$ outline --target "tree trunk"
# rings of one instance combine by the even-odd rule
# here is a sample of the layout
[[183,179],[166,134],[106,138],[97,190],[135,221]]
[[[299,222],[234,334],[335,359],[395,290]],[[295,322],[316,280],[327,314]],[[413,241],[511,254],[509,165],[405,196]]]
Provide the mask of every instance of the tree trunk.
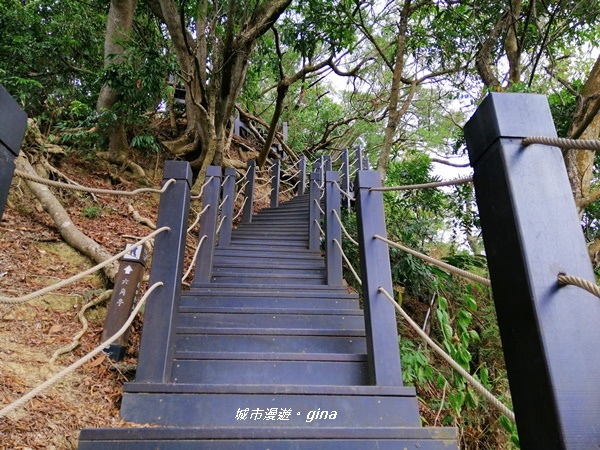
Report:
[[[598,111],[600,104],[600,55],[594,65],[587,79],[577,100],[577,104],[572,123],[568,133],[569,136],[585,139],[597,139],[600,135],[600,115]],[[591,186],[595,152],[590,150],[576,150],[570,149],[565,152],[565,163],[579,213],[582,214],[587,205],[598,198],[600,193],[600,188],[596,188],[592,193]]]
[[[385,131],[383,145],[378,157],[377,168],[383,181],[386,178],[388,165],[396,131],[403,113],[398,107],[399,103],[402,73],[404,68],[404,59],[406,47],[407,31],[408,20],[410,15],[411,1],[406,0],[402,8],[398,33],[397,44],[390,96],[388,111],[388,122]],[[408,107],[413,95],[409,95],[410,98],[405,101],[404,112]],[[414,93],[414,84],[411,88],[411,93]]]
[[227,1],[227,21],[223,23],[222,10],[207,0],[198,0],[196,10],[195,28],[202,31],[194,38],[187,30],[174,0],[158,0],[160,11],[157,15],[167,26],[186,87],[186,105],[188,117],[187,129],[184,135],[175,141],[164,143],[173,154],[193,156],[192,167],[201,171],[192,191],[198,191],[204,180],[206,167],[211,164],[221,164],[225,152],[230,141],[228,123],[232,115],[246,76],[249,58],[257,39],[268,31],[292,0],[266,0],[258,3],[253,9],[233,0]]
[[[121,62],[124,49],[119,43],[128,38],[131,31],[136,7],[136,0],[111,0],[107,21],[104,54],[104,67]],[[119,163],[126,162],[127,167],[137,176],[146,176],[142,168],[130,161],[127,155],[129,149],[125,129],[120,119],[117,123],[105,130],[109,140],[108,154],[105,154],[105,159],[112,163]],[[104,85],[101,89],[96,108],[100,112],[113,108],[120,98],[119,94],[108,85]]]
[[[99,244],[81,232],[72,222],[66,211],[47,186],[26,180],[26,184],[41,204],[43,209],[50,215],[64,240],[71,246],[90,258],[97,263],[101,263],[113,256]],[[16,161],[16,165],[18,169],[31,175],[39,176],[27,159],[26,155],[22,154]],[[104,268],[104,272],[108,279],[113,281],[118,269],[118,263],[115,262]]]

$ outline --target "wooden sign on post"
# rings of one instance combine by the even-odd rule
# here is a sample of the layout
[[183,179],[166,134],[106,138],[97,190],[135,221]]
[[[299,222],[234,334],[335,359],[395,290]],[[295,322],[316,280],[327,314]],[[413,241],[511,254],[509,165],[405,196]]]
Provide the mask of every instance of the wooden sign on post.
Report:
[[[135,301],[142,279],[148,256],[148,251],[146,246],[138,246],[134,247],[130,244],[127,244],[127,248],[131,248],[130,252],[123,256],[120,261],[120,266],[115,278],[115,283],[109,307],[101,340],[103,342],[119,330],[127,320],[133,308]],[[104,350],[112,360],[120,361],[125,354],[129,336],[129,329],[123,335],[112,344]]]

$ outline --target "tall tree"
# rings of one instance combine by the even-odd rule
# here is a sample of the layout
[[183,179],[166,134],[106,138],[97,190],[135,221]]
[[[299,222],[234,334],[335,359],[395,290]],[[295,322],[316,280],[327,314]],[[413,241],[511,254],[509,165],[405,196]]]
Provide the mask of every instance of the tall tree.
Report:
[[[132,30],[137,0],[111,0],[107,21],[104,51],[104,66],[119,65],[123,60],[124,49],[122,44],[127,41]],[[138,175],[144,176],[145,174],[142,168],[127,158],[128,143],[124,123],[117,118],[115,122],[110,124],[105,131],[109,139],[109,147],[106,156],[110,162],[125,165]],[[121,97],[119,92],[108,84],[104,84],[100,91],[96,108],[99,113],[113,108]]]
[[184,1],[179,9],[175,0],[152,0],[151,5],[154,11],[166,24],[180,68],[180,74],[186,85],[186,109],[188,122],[186,132],[177,140],[165,143],[174,155],[188,155],[192,160],[192,167],[201,171],[193,190],[198,191],[206,169],[211,164],[223,165],[223,154],[230,141],[230,129],[228,125],[244,82],[250,56],[258,38],[265,34],[293,0],[259,0],[243,2],[238,0],[199,0],[194,7],[187,7]]

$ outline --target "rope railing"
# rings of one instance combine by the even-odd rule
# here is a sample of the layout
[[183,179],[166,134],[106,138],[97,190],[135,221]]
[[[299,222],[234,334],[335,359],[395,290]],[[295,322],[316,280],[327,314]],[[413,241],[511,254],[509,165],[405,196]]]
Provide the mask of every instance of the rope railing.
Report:
[[187,233],[190,233],[200,221],[201,217],[207,210],[212,205],[208,204],[197,214],[196,218],[192,224],[187,228]]
[[353,194],[345,191],[341,188],[337,182],[333,182],[334,186],[340,193],[349,199],[353,201],[355,200],[355,198]]
[[208,237],[207,235],[203,235],[199,242],[189,266],[184,275],[182,278],[182,283],[186,280],[195,266],[196,261],[200,250],[204,242]]
[[255,203],[257,203],[269,197],[270,197],[272,189],[268,191],[268,193],[259,198],[254,200]]
[[244,195],[244,189],[249,182],[248,179],[238,190],[238,191],[235,197],[234,202],[236,202],[240,196]]
[[428,345],[443,359],[472,385],[474,389],[494,406],[510,420],[515,423],[515,417],[514,412],[501,402],[478,381],[449,355],[424,332],[420,327],[402,308],[394,299],[382,286],[377,289],[381,293],[393,304],[396,309],[402,316]]
[[473,177],[465,177],[452,180],[419,184],[411,185],[400,186],[384,187],[375,187],[368,189],[371,191],[399,191],[441,187],[445,186],[449,186],[467,184],[473,181]]
[[333,209],[334,216],[335,216],[343,232],[348,240],[358,247],[359,243],[350,235],[345,227],[342,222],[337,212],[337,210]]
[[171,179],[167,180],[161,189],[149,188],[141,188],[131,191],[123,191],[89,187],[64,183],[43,178],[23,172],[19,170],[15,170],[14,175],[26,180],[32,181],[36,183],[68,190],[98,194],[114,195],[133,196],[145,193],[155,193],[160,194],[166,191],[167,188],[177,180]]
[[219,233],[224,222],[227,217],[228,216],[222,216],[220,221],[215,232],[216,235],[219,235]]
[[245,198],[242,204],[239,209],[238,213],[232,218],[232,222],[236,220],[240,215],[242,215],[244,207],[247,202],[248,198]]
[[235,182],[235,184],[236,186],[243,182],[245,179],[247,184],[249,181],[247,179],[247,171],[240,179]]
[[314,202],[317,206],[317,207],[323,216],[324,214],[325,216],[325,212],[320,205],[319,201],[318,201],[315,199],[314,198]]
[[564,274],[566,273],[560,273],[557,278],[559,285],[564,286],[569,285],[576,286],[600,298],[600,288],[597,284],[590,281],[586,279],[580,277]]
[[280,192],[280,195],[282,195],[292,191],[298,187],[301,181],[297,181],[294,185],[287,189]]
[[372,237],[379,240],[380,240],[391,246],[402,250],[427,262],[432,265],[434,265],[451,273],[481,284],[490,287],[491,283],[489,279],[472,273],[468,271],[461,269],[426,255],[410,248],[389,240],[377,234]]
[[96,356],[122,336],[129,327],[140,310],[143,306],[150,295],[156,289],[164,284],[161,282],[157,282],[150,287],[139,301],[131,313],[128,319],[118,331],[86,355],[74,363],[70,365],[28,393],[12,403],[4,407],[0,412],[0,417],[4,417],[26,404],[35,397],[48,389],[65,377],[79,368]]
[[87,270],[54,284],[21,297],[12,298],[10,297],[0,297],[0,304],[9,304],[13,305],[25,303],[44,295],[71,284],[107,266],[132,251],[132,249],[140,246],[164,231],[170,231],[170,228],[165,226],[158,229],[148,235],[131,246],[108,259]]
[[222,200],[220,204],[219,205],[218,209],[221,210],[226,201],[229,199],[229,195],[226,195]]
[[212,180],[213,176],[209,176],[211,177],[207,177],[204,184],[202,185],[198,194],[190,197],[191,200],[196,200],[202,198],[203,192],[205,188],[210,182]]
[[341,245],[337,239],[333,239],[333,242],[336,244],[340,251],[342,256],[346,263],[349,269],[356,279],[360,286],[361,284],[362,286],[362,281],[360,277],[358,275],[355,269],[351,263],[349,259],[345,253]]
[[315,223],[318,228],[320,233],[322,237],[325,237],[326,235],[324,231],[320,225],[319,220],[318,222],[315,218]]
[[340,159],[341,159],[342,155],[342,151],[341,153],[340,151],[336,157],[331,159],[331,162],[332,164],[336,162]]
[[535,136],[531,136],[522,140],[522,144],[526,146],[534,144],[539,144],[549,146],[553,146],[565,149],[599,150],[600,150],[600,140],[573,139],[553,137]]

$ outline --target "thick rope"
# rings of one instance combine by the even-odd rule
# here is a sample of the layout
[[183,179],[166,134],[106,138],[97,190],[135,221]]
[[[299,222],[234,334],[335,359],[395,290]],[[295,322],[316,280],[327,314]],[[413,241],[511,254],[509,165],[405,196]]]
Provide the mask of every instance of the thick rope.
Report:
[[194,267],[201,247],[204,241],[208,236],[207,235],[203,235],[199,242],[189,267],[188,268],[186,272],[182,278],[182,283],[186,280],[189,275]]
[[268,193],[259,198],[254,200],[255,203],[257,203],[267,198],[271,195],[272,189],[268,192]]
[[316,224],[320,232],[321,236],[325,237],[325,233],[321,226],[320,225],[318,220],[317,222],[316,218],[314,221]]
[[244,189],[245,187],[249,182],[250,181],[246,181],[238,190],[238,191],[234,199],[234,203],[237,201],[240,196],[245,195]]
[[235,221],[243,212],[244,207],[247,202],[248,198],[245,198],[237,214],[233,217],[232,221]]
[[595,283],[591,282],[586,279],[579,277],[560,273],[558,276],[558,283],[563,286],[568,285],[573,285],[585,290],[590,293],[600,298],[600,287]]
[[533,144],[540,144],[549,146],[553,146],[565,149],[600,150],[600,140],[595,140],[573,139],[552,137],[532,136],[533,137],[528,137],[522,140],[522,144],[526,146]]
[[362,281],[361,279],[352,265],[347,256],[343,250],[341,245],[337,239],[333,239],[334,242],[338,247],[348,267],[356,279],[360,286],[361,284],[362,286]]
[[412,185],[399,186],[385,187],[377,187],[369,188],[369,191],[396,191],[411,190],[429,188],[433,188],[447,186],[467,184],[473,181],[473,177],[466,177],[457,179],[445,181],[420,184]]
[[214,179],[214,176],[210,176],[201,187],[199,193],[190,197],[191,200],[196,200],[202,198],[203,192],[205,188],[212,180],[213,177]]
[[240,179],[235,182],[235,185],[237,185],[241,183],[245,180],[247,180],[246,183],[248,182],[247,177],[248,172],[247,172],[241,177],[240,178]]
[[341,228],[345,235],[354,245],[358,247],[359,243],[353,238],[350,235],[343,224],[337,212],[337,210],[333,209],[333,213],[341,227]]
[[315,199],[313,200],[314,202],[317,206],[317,207],[323,216],[325,215],[325,213],[323,209],[321,207],[319,202]]
[[224,222],[224,221],[227,217],[226,215],[224,216],[222,216],[220,222],[217,227],[215,234],[218,235],[219,235],[220,231],[221,228]]
[[343,190],[342,189],[337,182],[333,182],[334,186],[337,188],[340,193],[349,199],[353,201],[355,200],[355,199],[354,195]]
[[211,204],[207,205],[198,213],[196,218],[194,222],[188,227],[187,231],[188,233],[192,231],[195,226],[199,223],[201,217],[211,205],[209,205]]
[[229,196],[230,195],[226,195],[223,199],[221,203],[219,204],[219,208],[217,209],[222,210],[222,208],[225,203],[228,200]]
[[489,287],[491,284],[490,280],[462,269],[456,267],[431,257],[402,245],[389,240],[379,235],[374,235],[373,237],[382,241],[393,247],[400,249],[429,263],[445,270],[449,272],[479,283]]
[[280,195],[287,193],[295,189],[300,183],[300,181],[298,181],[291,187],[281,192],[280,191]]
[[431,348],[455,370],[467,380],[479,394],[480,394],[508,418],[515,423],[515,417],[513,412],[505,405],[501,402],[491,393],[477,380],[461,366],[437,344],[421,329],[417,323],[413,321],[410,317],[393,298],[383,287],[379,287],[378,291],[384,295],[394,306],[411,326],[427,343]]
[[49,180],[17,170],[15,170],[14,175],[26,180],[32,181],[41,184],[59,188],[69,190],[99,194],[116,195],[132,196],[144,193],[156,193],[160,194],[166,191],[167,188],[172,184],[176,183],[176,179],[171,179],[167,180],[161,189],[147,188],[142,188],[131,191],[123,191],[97,188],[75,185]]
[[73,372],[80,367],[89,361],[118,339],[129,327],[137,314],[151,293],[158,287],[163,285],[163,282],[158,282],[149,288],[142,298],[141,298],[125,323],[117,332],[85,356],[61,371],[19,399],[0,410],[0,417],[4,417],[24,405],[36,396],[46,390],[66,376]]
[[12,305],[25,303],[39,297],[75,282],[103,268],[127,254],[133,249],[142,245],[163,231],[170,231],[170,228],[165,226],[158,229],[121,252],[101,263],[85,271],[35,292],[29,294],[24,296],[15,298],[5,297],[0,297],[0,304],[12,304]]

